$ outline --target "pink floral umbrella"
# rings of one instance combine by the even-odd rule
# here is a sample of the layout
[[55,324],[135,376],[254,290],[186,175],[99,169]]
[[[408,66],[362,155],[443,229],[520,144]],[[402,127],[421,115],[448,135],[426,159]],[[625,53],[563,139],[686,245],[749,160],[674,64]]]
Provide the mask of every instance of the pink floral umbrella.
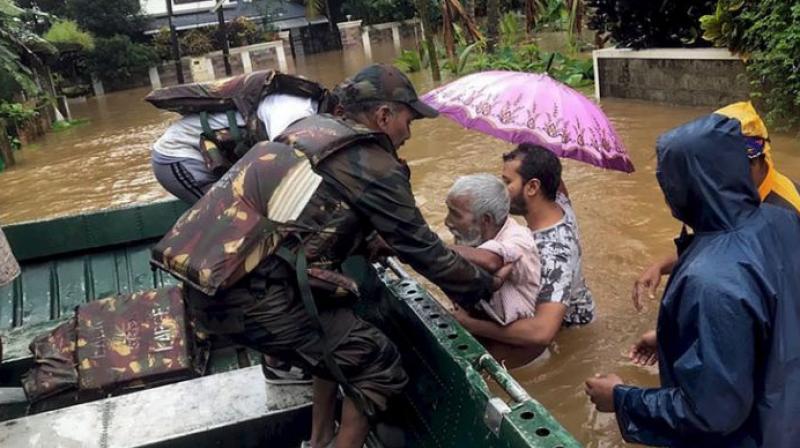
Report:
[[466,76],[423,95],[421,99],[444,115],[466,128],[476,130],[512,143],[532,143],[545,147],[561,157],[571,158],[603,168],[633,173],[634,168],[627,151],[610,121],[596,104],[580,93],[546,75],[506,71],[487,71]]

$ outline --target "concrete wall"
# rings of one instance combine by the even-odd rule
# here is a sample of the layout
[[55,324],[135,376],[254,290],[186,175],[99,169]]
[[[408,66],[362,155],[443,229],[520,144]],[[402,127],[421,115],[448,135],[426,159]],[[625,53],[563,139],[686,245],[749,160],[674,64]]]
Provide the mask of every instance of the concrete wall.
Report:
[[[209,55],[212,62],[215,78],[218,79],[226,77],[225,70],[223,53],[216,53]],[[244,73],[244,66],[242,61],[242,57],[240,53],[236,53],[229,56],[229,60],[232,71],[232,76],[240,75]]]
[[[175,68],[175,63],[172,61],[167,61],[158,66],[158,72],[160,77],[161,85],[164,86],[177,85],[177,74]],[[189,83],[194,82],[191,75],[191,67],[188,59],[182,59],[182,68],[185,83]]]
[[749,98],[749,89],[743,62],[726,50],[718,49],[673,49],[636,51],[612,49],[594,51],[596,97],[601,98],[621,98],[636,99],[680,105],[717,107]]

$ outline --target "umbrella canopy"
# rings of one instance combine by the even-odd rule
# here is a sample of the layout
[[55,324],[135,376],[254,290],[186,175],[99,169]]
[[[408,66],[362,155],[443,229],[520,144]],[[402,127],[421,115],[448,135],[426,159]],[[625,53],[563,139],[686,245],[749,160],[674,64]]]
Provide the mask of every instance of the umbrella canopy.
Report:
[[631,172],[634,168],[627,151],[610,121],[596,104],[580,93],[546,75],[506,71],[487,71],[466,76],[423,95],[421,99],[444,115],[466,128],[476,130],[516,144],[531,143],[544,147],[561,157],[571,158],[603,168]]

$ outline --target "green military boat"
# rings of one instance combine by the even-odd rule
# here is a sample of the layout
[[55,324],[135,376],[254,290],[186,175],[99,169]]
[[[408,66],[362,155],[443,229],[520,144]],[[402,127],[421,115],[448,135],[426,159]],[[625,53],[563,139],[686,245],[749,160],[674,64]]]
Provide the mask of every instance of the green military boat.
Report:
[[[175,279],[150,267],[150,249],[187,208],[180,202],[170,201],[48,220],[17,224],[3,228],[24,271],[11,285],[0,289],[0,330],[4,351],[0,374],[0,407],[0,447],[59,446],[63,447],[220,446],[297,447],[310,428],[311,392],[306,386],[277,386],[265,384],[255,353],[229,344],[215,344],[206,376],[84,403],[62,403],[60,408],[40,413],[19,400],[21,375],[33,364],[27,346],[35,335],[48,331],[73,314],[76,305],[106,296],[174,285]],[[564,448],[580,446],[574,438],[535,400],[414,280],[396,263],[372,265],[356,257],[345,264],[347,273],[358,280],[364,298],[358,307],[363,316],[377,324],[398,345],[411,380],[403,395],[391,404],[391,411],[368,440],[368,446],[453,447],[523,447]]]

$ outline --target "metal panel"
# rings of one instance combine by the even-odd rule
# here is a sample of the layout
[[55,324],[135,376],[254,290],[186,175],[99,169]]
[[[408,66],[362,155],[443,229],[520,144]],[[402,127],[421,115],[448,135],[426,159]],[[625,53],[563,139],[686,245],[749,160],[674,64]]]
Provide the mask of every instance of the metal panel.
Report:
[[172,225],[188,206],[176,200],[48,220],[16,224],[4,228],[10,244],[22,267],[22,274],[10,285],[0,288],[0,330],[46,321],[70,314],[76,305],[113,294],[128,293],[175,283],[170,276],[154,272],[149,265],[150,248]]
[[7,237],[17,259],[23,261],[59,255],[96,248],[107,248],[111,246],[128,244],[132,242],[159,237],[164,234],[188,207],[185,203],[178,201],[169,201],[146,205],[135,206],[48,220],[26,222],[5,226],[3,230]]
[[[549,448],[573,448],[581,446],[549,413],[542,405],[528,395],[506,370],[500,366],[470,334],[463,329],[419,283],[409,278],[395,278],[388,269],[381,269],[379,281],[365,279],[365,297],[377,298],[377,302],[369,301],[361,304],[363,314],[381,327],[400,349],[405,367],[412,381],[392,411],[400,426],[406,428],[406,445],[418,447],[454,448],[469,446],[522,448],[526,447]],[[489,406],[498,407],[495,398],[482,374],[490,377],[513,398],[508,404],[508,411],[485,420],[486,415],[494,412]],[[354,270],[354,263],[345,267]]]
[[292,442],[297,446],[305,432],[296,426],[308,427],[308,409],[311,403],[311,391],[309,386],[276,386],[265,383],[260,367],[252,367],[106,399],[0,423],[0,447],[15,448],[49,446],[87,448],[162,446],[285,446]]
[[108,251],[97,249],[60,255],[45,261],[21,262],[22,274],[12,284],[0,288],[0,331],[23,325],[38,323],[71,314],[76,305],[114,294],[133,292],[176,283],[172,277],[156,273],[149,264],[150,248],[158,239],[149,239],[128,247],[121,247]]

